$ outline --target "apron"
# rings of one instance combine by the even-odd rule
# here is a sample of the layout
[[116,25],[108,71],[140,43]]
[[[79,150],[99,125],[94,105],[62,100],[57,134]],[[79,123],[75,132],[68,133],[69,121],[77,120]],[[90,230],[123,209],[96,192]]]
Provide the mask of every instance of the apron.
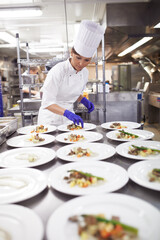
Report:
[[[72,122],[68,119],[65,117],[64,116],[53,113],[47,109],[43,109],[42,105],[39,110],[38,119],[38,125],[51,125],[58,126],[64,124],[71,124]],[[58,102],[57,105],[62,106],[64,108],[70,111],[74,112],[73,109],[73,104],[69,105],[71,104],[66,104],[60,105]]]

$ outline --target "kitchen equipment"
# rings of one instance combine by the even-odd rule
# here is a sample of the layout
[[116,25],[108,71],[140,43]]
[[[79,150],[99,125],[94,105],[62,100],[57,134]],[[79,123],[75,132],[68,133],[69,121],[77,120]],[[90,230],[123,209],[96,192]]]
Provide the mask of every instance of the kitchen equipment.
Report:
[[7,137],[9,136],[17,130],[18,126],[18,122],[17,118],[13,117],[0,117],[0,127],[3,126],[7,127],[7,131],[6,136]]
[[4,125],[0,126],[0,145],[6,141],[7,131],[8,127],[6,126],[2,126]]

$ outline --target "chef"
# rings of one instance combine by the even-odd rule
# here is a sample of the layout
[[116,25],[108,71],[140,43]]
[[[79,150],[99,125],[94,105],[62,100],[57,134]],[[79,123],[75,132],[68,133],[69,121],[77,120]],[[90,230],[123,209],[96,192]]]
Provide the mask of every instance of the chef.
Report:
[[81,124],[83,128],[83,121],[81,117],[73,112],[73,105],[76,100],[81,103],[87,108],[89,113],[93,111],[94,107],[93,103],[86,98],[82,95],[88,80],[88,71],[86,67],[90,62],[103,36],[104,32],[103,28],[98,24],[88,20],[83,20],[80,25],[79,30],[74,42],[74,46],[71,51],[71,57],[65,61],[61,62],[57,64],[49,71],[43,86],[43,92],[42,103],[39,111],[38,118],[38,124],[49,125],[60,125],[71,121],[78,125]]

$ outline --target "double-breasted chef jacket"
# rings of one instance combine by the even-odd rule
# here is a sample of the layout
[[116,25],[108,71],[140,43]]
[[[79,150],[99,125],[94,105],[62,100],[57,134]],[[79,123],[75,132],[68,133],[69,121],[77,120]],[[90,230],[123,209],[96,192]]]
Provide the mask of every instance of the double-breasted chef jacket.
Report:
[[68,58],[66,61],[57,64],[49,71],[43,86],[43,92],[42,103],[39,111],[38,118],[38,124],[49,125],[54,125],[56,126],[70,122],[66,117],[56,114],[45,108],[53,104],[56,104],[60,106],[65,109],[69,110],[73,112],[73,105],[80,95],[82,94],[88,80],[88,72],[87,68],[83,68],[81,71],[77,72],[72,66],[69,60]]

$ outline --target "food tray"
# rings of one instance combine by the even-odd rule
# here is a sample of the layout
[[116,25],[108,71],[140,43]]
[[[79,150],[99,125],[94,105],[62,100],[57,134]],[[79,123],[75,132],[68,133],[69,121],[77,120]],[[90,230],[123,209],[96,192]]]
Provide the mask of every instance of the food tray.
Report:
[[18,122],[17,118],[13,117],[0,117],[0,126],[5,126],[7,127],[7,131],[6,135],[7,137],[9,136],[17,130],[18,126]]
[[0,126],[0,145],[4,143],[6,140],[8,129],[8,127],[6,126]]

